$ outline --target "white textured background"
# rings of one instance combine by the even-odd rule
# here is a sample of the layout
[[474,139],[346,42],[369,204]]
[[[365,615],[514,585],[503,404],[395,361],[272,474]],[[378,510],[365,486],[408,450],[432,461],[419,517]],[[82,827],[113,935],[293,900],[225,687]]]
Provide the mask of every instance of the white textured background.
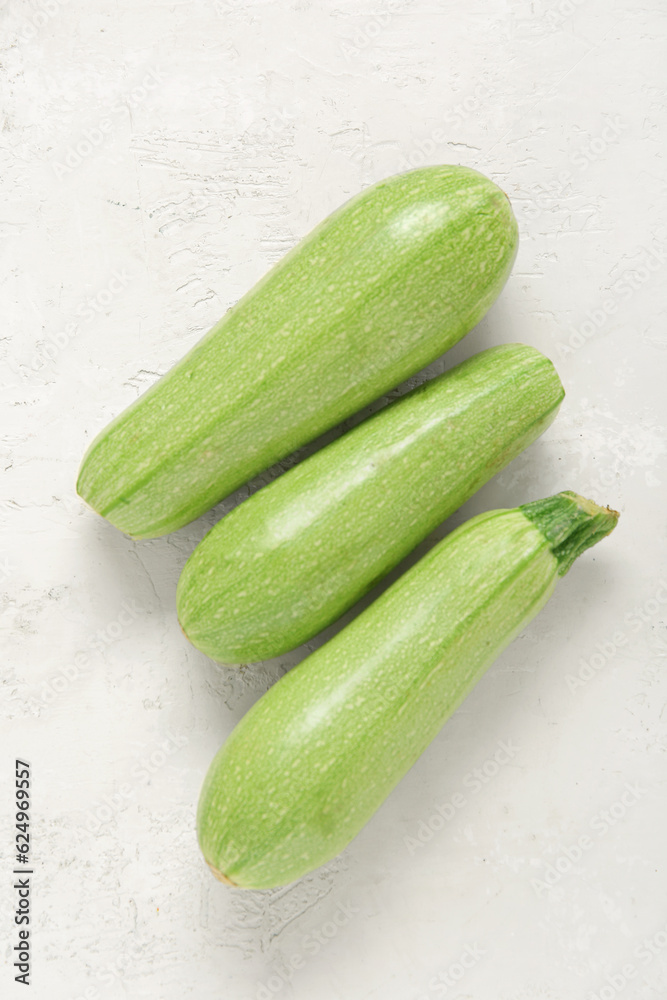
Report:
[[[665,563],[665,294],[667,227],[665,184],[665,11],[661,4],[613,0],[472,0],[299,0],[271,3],[260,0],[9,0],[2,5],[2,330],[3,438],[0,579],[3,612],[0,923],[2,995],[65,998],[403,1000],[448,996],[478,1000],[664,1000],[667,990]],[[423,162],[458,162],[484,170],[508,191],[520,223],[521,248],[513,276],[490,314],[433,372],[493,343],[524,340],[553,357],[569,393],[555,426],[451,520],[572,488],[622,511],[617,532],[576,564],[544,611],[495,665],[372,822],[335,863],[285,890],[233,892],[211,879],[195,845],[194,812],[202,777],[216,749],[248,706],[305,651],[241,671],[220,668],[188,646],[177,625],[173,601],[179,570],[216,513],[167,538],[134,544],[83,506],[73,490],[79,461],[93,434],[166,370],[303,234],[363,185]],[[14,756],[30,759],[33,771],[33,992],[13,984],[12,784]],[[511,748],[511,760],[494,761],[501,741]]]

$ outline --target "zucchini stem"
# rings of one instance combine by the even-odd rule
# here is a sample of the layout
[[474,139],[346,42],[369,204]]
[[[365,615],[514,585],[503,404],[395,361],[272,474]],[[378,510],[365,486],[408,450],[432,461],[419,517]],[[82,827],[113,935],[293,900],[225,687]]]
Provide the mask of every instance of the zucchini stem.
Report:
[[544,535],[558,561],[558,572],[561,577],[566,573],[579,555],[599,541],[613,530],[619,518],[619,513],[607,507],[603,507],[571,491],[564,491],[556,495],[520,506],[519,509]]

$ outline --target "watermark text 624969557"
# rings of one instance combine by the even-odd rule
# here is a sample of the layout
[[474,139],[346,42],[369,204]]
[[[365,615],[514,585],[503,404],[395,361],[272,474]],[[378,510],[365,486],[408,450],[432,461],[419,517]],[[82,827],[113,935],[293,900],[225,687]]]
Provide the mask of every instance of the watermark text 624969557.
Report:
[[13,873],[15,877],[13,887],[17,893],[14,919],[17,935],[17,941],[12,950],[15,973],[15,981],[30,986],[31,957],[30,928],[30,902],[32,869],[28,867],[30,850],[30,784],[31,778],[30,763],[16,758],[15,763],[15,865]]

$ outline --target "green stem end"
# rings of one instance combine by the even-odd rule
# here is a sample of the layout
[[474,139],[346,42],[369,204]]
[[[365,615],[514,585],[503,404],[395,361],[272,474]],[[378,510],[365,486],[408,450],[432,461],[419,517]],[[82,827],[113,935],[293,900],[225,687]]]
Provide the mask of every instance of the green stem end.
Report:
[[521,511],[542,533],[548,541],[558,561],[558,572],[561,577],[566,573],[579,555],[614,530],[620,514],[608,507],[601,507],[592,501],[584,498],[571,491],[565,491],[556,495],[520,506]]

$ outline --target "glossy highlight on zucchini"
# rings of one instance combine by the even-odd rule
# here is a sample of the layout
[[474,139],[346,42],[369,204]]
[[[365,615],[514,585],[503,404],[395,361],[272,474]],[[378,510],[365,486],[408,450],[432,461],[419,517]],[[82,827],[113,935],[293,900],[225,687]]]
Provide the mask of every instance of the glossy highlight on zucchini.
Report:
[[484,315],[503,287],[517,252],[517,224],[506,196],[488,177],[463,166],[431,166],[393,176],[362,191],[327,218],[279,262],[179,363],[97,435],[84,457],[77,482],[78,494],[96,511],[132,537],[149,539],[187,524],[257,474],[405,380],[459,341]]
[[535,348],[517,343],[488,349],[408,393],[261,489],[226,515],[199,544],[184,567],[177,590],[178,617],[184,632],[195,646],[218,661],[233,664],[263,660],[296,648],[337,619],[437,526],[543,432],[557,412],[565,391],[551,362]]
[[197,821],[199,842],[205,859],[218,879],[239,887],[269,888],[287,884],[329,861],[353,839],[417,759],[496,656],[540,610],[576,557],[614,529],[619,514],[569,491],[510,510],[496,510],[476,516],[448,535],[349,625],[270,688],[237,725],[210,766],[200,796]]

